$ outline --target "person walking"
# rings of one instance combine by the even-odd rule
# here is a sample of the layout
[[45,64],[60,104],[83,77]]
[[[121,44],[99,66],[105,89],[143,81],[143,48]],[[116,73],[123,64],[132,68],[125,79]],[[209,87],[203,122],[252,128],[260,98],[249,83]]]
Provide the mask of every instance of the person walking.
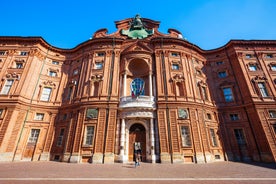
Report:
[[142,152],[141,148],[140,143],[135,143],[134,148],[134,155],[133,159],[134,157],[135,167],[140,166],[141,156]]

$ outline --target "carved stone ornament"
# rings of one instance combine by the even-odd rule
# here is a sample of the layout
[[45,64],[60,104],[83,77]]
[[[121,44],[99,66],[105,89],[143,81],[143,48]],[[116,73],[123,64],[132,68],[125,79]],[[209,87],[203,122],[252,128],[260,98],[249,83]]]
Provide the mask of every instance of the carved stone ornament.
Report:
[[265,81],[268,79],[264,76],[257,76],[252,79],[253,82],[260,81]]
[[146,29],[140,17],[141,16],[137,14],[133,19],[131,23],[130,24],[130,28],[127,30],[123,30],[121,31],[122,35],[125,35],[132,39],[142,39],[147,37],[153,34],[154,33],[154,29],[150,30]]
[[68,85],[77,85],[77,81],[76,80],[72,80],[68,82]]
[[43,84],[43,85],[48,86],[56,87],[56,85],[53,81],[47,80],[48,81],[44,81]]
[[181,74],[175,74],[177,75],[173,76],[172,80],[176,82],[181,82],[185,81],[185,79],[183,75]]
[[92,81],[98,82],[103,80],[103,76],[99,74],[95,75],[92,75],[91,78]]
[[16,79],[19,80],[20,79],[20,75],[15,72],[11,73],[6,74],[6,78],[12,79]]

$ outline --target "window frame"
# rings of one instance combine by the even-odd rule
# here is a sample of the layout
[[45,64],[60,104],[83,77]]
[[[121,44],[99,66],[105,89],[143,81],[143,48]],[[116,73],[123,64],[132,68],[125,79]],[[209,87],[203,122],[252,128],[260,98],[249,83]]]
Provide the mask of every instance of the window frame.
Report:
[[57,77],[58,76],[56,71],[50,70],[48,74],[48,76],[53,77]]
[[235,128],[234,130],[233,128],[234,134],[234,136],[238,145],[240,146],[247,145],[246,137],[244,131],[244,129],[240,128]]
[[181,146],[184,147],[188,147],[186,148],[192,147],[191,131],[189,126],[187,125],[182,125],[180,126],[181,142]]
[[276,118],[276,110],[268,110],[269,118]]
[[180,70],[180,67],[178,63],[172,63],[171,67],[172,65],[172,70]]
[[39,121],[43,121],[45,116],[45,114],[43,113],[36,113],[34,119],[34,120]]
[[217,137],[215,131],[215,129],[213,128],[208,129],[211,131],[209,131],[210,133],[211,141],[212,145],[211,143],[212,147],[218,147],[219,146]]
[[258,89],[262,97],[267,98],[265,97],[269,97],[269,93],[265,82],[263,81],[258,81],[257,84]]
[[228,115],[230,116],[229,117],[231,121],[236,121],[240,120],[239,116],[240,115],[236,113],[232,113]]
[[[40,101],[49,102],[50,101],[53,88],[46,86],[44,87],[43,87],[40,97]],[[46,90],[46,89],[50,90],[48,93]]]
[[[8,95],[9,94],[14,83],[14,79],[6,79],[5,83],[2,88],[0,94],[3,95]],[[8,81],[12,83],[10,84],[8,84]]]
[[29,134],[28,141],[29,144],[36,144],[39,138],[40,133],[40,129],[34,128],[33,130],[32,128]]
[[61,147],[63,144],[63,140],[65,132],[65,128],[61,128],[59,132],[59,134],[57,138],[57,144],[55,144],[59,147]]
[[218,73],[218,77],[221,78],[226,78],[228,75],[227,71],[221,71],[219,72]]
[[[94,145],[95,129],[95,125],[86,125],[85,128],[85,130],[83,142],[83,146],[88,147],[90,147]],[[87,132],[90,130],[87,128],[91,128],[92,132]]]
[[[234,102],[235,101],[232,87],[223,87],[222,90],[225,102],[229,102],[227,103],[231,102]],[[227,91],[225,90],[229,90],[230,93],[229,94],[225,92]]]

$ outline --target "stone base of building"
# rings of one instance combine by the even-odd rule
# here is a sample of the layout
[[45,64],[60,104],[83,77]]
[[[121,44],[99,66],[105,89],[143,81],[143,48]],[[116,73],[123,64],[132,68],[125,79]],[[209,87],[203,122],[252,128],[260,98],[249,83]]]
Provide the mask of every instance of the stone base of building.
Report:
[[274,158],[273,158],[272,154],[268,153],[261,153],[261,161],[264,162],[275,162]]
[[69,162],[70,158],[70,153],[65,153],[63,156],[61,161],[64,162]]
[[94,153],[92,159],[92,163],[97,164],[102,164],[103,162],[103,154],[101,153]]
[[173,159],[172,159],[174,164],[178,164],[176,163],[180,164],[183,164],[184,162],[184,158],[182,154],[178,153],[173,153],[172,155]]
[[115,159],[114,153],[105,153],[104,158],[104,163],[107,164],[113,164],[114,162],[114,157]]
[[44,152],[46,153],[42,153],[40,156],[39,161],[49,161],[50,159],[50,153],[48,152]]
[[164,164],[171,163],[171,154],[167,153],[161,153],[160,156],[161,163]]
[[70,158],[70,163],[80,163],[81,157],[79,154],[72,154]]
[[122,163],[127,163],[128,161],[128,155],[117,155],[115,159],[117,162]]
[[[12,161],[13,157],[13,153],[9,152],[5,153],[0,153],[0,162],[8,161]],[[21,155],[20,156],[21,158]]]
[[205,157],[203,153],[197,153],[195,156],[195,163],[200,163],[198,164],[203,163],[207,163],[205,161]]

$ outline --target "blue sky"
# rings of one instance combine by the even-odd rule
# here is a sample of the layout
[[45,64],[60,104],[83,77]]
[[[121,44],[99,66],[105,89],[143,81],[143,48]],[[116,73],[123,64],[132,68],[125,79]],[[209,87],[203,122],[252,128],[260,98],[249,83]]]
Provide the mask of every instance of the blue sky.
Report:
[[158,0],[122,0],[118,1],[104,0],[81,0],[75,1],[67,0],[49,0],[45,1],[31,0],[24,1],[14,0],[6,0],[1,3],[1,11],[0,36],[41,36],[49,43],[54,46],[61,48],[73,48],[79,44],[89,39],[94,32],[102,28],[107,28],[109,34],[116,31],[114,21],[122,20],[126,18],[133,18],[138,12],[143,17],[161,22],[159,32],[167,33],[168,28],[173,28],[179,30],[187,40],[206,50],[214,49],[222,46],[232,39],[244,39],[248,40],[253,39],[276,40],[276,0],[270,0],[196,0]]

